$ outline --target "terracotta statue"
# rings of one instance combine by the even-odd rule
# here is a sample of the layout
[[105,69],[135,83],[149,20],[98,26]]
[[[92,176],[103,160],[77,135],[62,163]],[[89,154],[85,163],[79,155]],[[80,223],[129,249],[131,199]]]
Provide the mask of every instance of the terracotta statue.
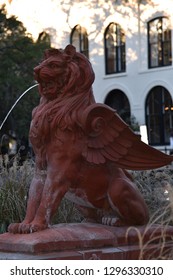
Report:
[[52,218],[64,196],[75,202],[83,213],[87,220],[115,226],[128,225],[141,225],[148,222],[148,210],[143,198],[137,189],[131,177],[125,169],[138,170],[152,169],[172,163],[172,157],[162,153],[140,141],[139,137],[134,134],[128,126],[118,115],[116,111],[105,105],[96,103],[92,91],[92,84],[94,80],[94,74],[90,63],[87,58],[76,50],[71,44],[64,49],[51,49],[46,51],[44,59],[34,70],[35,78],[39,82],[40,104],[34,109],[30,131],[30,138],[36,157],[36,167],[35,174],[30,187],[26,216],[23,222],[11,224],[8,229],[10,233],[30,233],[42,230],[49,226]]

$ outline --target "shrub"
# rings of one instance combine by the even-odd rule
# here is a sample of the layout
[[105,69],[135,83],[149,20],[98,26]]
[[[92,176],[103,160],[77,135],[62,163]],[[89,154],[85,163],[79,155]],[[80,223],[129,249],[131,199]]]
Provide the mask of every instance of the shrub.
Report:
[[136,171],[131,173],[137,186],[142,194],[145,200],[149,210],[150,216],[150,222],[165,224],[173,224],[173,166],[167,166],[169,167],[160,168],[155,170],[141,171]]

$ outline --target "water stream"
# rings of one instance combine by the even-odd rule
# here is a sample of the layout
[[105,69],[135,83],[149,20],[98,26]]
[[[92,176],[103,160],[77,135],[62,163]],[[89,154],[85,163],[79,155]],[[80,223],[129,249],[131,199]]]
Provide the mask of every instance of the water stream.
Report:
[[36,84],[35,84],[31,86],[21,94],[17,100],[15,102],[11,108],[8,112],[1,124],[0,127],[0,132],[2,128],[10,114],[20,100],[25,94],[33,88],[39,85],[38,84],[37,82]]

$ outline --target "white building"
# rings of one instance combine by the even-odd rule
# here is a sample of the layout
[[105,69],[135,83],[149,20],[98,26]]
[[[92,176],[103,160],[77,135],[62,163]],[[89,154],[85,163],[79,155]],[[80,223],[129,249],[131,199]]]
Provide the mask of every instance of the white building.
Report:
[[83,0],[85,1],[71,0],[62,1],[40,0],[35,1],[27,0],[12,0],[8,7],[9,13],[15,13],[28,29],[35,37],[42,31],[49,33],[53,47],[64,48],[67,44],[72,43],[76,46],[77,50],[82,52],[88,56],[93,66],[96,77],[93,87],[95,97],[97,102],[105,103],[117,109],[120,114],[127,122],[130,116],[134,116],[139,124],[147,126],[149,144],[162,148],[169,144],[169,139],[170,133],[173,127],[173,67],[172,63],[173,53],[173,0],[106,0]]

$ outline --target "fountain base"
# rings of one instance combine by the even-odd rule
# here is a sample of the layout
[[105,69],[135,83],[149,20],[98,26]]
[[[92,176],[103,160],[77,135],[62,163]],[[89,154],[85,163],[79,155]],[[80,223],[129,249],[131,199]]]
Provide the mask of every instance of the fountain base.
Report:
[[5,233],[0,236],[0,259],[25,259],[38,259],[49,260],[47,259],[72,260],[77,259],[81,260],[88,259],[126,260],[147,259],[156,259],[160,256],[168,258],[173,251],[173,227],[169,226],[165,227],[157,225],[152,225],[133,227],[113,227],[90,223],[83,223],[81,224],[74,223],[70,224],[61,224],[55,225],[48,229],[38,232],[30,234],[15,234]]

